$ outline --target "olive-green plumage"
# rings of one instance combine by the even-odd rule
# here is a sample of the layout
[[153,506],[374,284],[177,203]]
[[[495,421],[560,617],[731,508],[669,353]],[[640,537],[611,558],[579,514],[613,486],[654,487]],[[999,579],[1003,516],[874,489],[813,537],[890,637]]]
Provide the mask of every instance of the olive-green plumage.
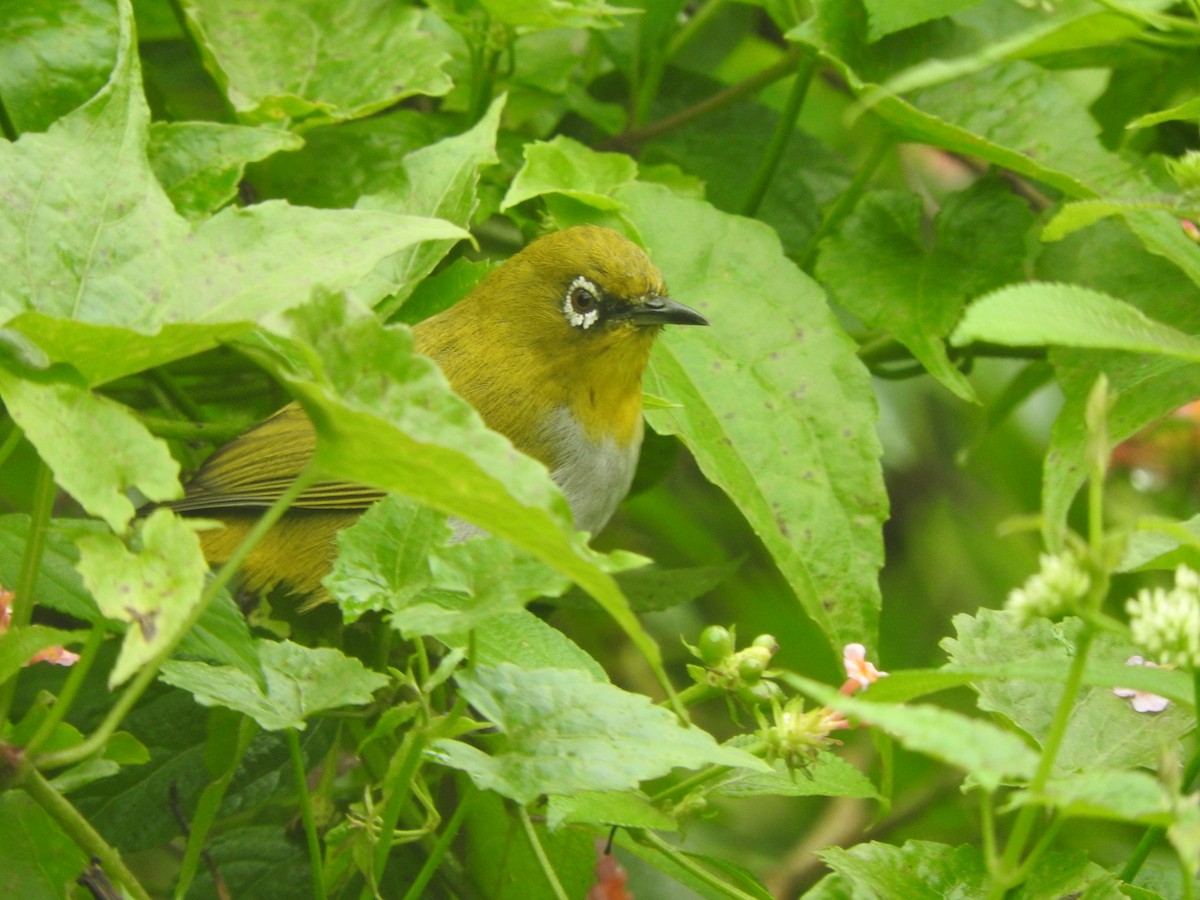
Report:
[[[455,390],[475,407],[489,427],[508,437],[518,449],[544,463],[567,496],[579,528],[598,531],[628,489],[642,436],[641,380],[654,337],[664,324],[708,324],[697,312],[668,299],[661,275],[642,250],[613,230],[583,225],[541,237],[493,271],[462,302],[414,327],[415,349],[437,361]],[[210,564],[227,559],[265,507],[269,506],[303,469],[315,449],[315,433],[301,409],[294,403],[212,454],[192,480],[177,510],[220,520],[225,527],[200,534]],[[242,587],[252,592],[280,585],[299,595],[318,596],[336,550],[336,535],[382,495],[375,489],[347,483],[326,483],[305,491],[242,566]]]

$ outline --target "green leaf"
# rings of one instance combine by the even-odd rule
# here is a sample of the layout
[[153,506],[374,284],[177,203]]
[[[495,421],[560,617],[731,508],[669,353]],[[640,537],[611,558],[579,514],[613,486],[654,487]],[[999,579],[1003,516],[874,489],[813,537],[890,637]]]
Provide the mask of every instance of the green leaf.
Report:
[[308,301],[316,287],[334,291],[352,288],[368,275],[382,259],[422,241],[457,240],[467,235],[461,228],[439,220],[373,211],[349,210],[314,210],[271,201],[245,209],[228,208],[200,224],[175,255],[180,275],[172,289],[172,316],[193,321],[258,320]]
[[[396,182],[383,191],[360,198],[355,207],[366,210],[380,210],[446,220],[466,230],[478,206],[477,192],[481,170],[499,162],[494,146],[506,98],[502,95],[495,100],[480,121],[464,133],[414,151],[407,155]],[[424,242],[394,255],[378,266],[371,281],[356,293],[370,304],[385,294],[395,295],[380,307],[380,314],[387,319],[452,248],[457,239]]]
[[1147,317],[1135,307],[1116,298],[1078,285],[1032,283],[1000,289],[972,303],[951,338],[951,344],[962,346],[978,340],[1012,346],[1038,346],[1051,345],[1111,349],[1176,356],[1191,361],[1200,361],[1200,340]]
[[732,772],[716,786],[715,793],[734,798],[744,798],[762,796],[833,796],[867,798],[879,798],[879,793],[869,779],[850,763],[831,753],[822,751],[812,763],[799,770],[790,768],[782,761],[776,761],[770,774],[739,771]]
[[[525,610],[497,615],[489,620],[486,626],[475,633],[475,662],[493,666],[509,663],[528,669],[545,668],[572,669],[583,673],[599,682],[608,682],[608,676],[602,666],[567,636],[532,613]],[[452,648],[466,653],[469,641],[466,634],[444,636],[440,639]]]
[[[822,881],[806,897],[819,900],[848,897],[984,897],[992,886],[980,849],[970,846],[953,847],[928,841],[911,840],[899,847],[877,842],[861,843],[849,849],[832,847],[818,853],[835,873]],[[1062,897],[1075,896],[1098,900],[1120,900],[1124,896],[1116,877],[1089,860],[1082,851],[1046,853],[1040,857],[1017,894],[1023,900],[1057,900]]]
[[1150,127],[1169,121],[1200,119],[1200,97],[1194,97],[1168,109],[1146,114],[1135,119],[1126,126],[1131,129],[1138,129]]
[[88,864],[88,856],[29,795],[19,790],[8,790],[0,794],[0,894],[10,897],[33,898],[69,897],[76,879]]
[[172,644],[200,599],[208,569],[195,532],[189,524],[168,509],[158,509],[139,523],[137,534],[140,545],[133,553],[116,536],[103,534],[83,536],[77,542],[80,552],[79,571],[101,610],[107,617],[126,623],[127,627],[120,655],[108,678],[110,688],[123,683],[142,666]]
[[22,378],[0,365],[0,393],[9,412],[53,472],[57,483],[72,495],[89,513],[104,519],[114,531],[123,531],[136,511],[124,492],[135,487],[146,497],[159,502],[180,496],[179,468],[164,442],[151,436],[127,407],[88,391],[64,370],[52,370],[36,380]]
[[[558,900],[562,896],[551,889],[540,861],[521,822],[501,795],[489,792],[473,792],[463,826],[464,844],[463,860],[467,873],[474,883],[488,885],[487,900]],[[535,834],[568,898],[584,897],[596,881],[595,870],[597,855],[594,836],[583,828],[567,828],[550,831],[545,824],[534,822]]]
[[1049,242],[1058,241],[1071,234],[1106,218],[1120,215],[1139,210],[1159,210],[1181,214],[1183,210],[1183,205],[1172,201],[1149,199],[1116,200],[1108,199],[1094,199],[1073,202],[1064,204],[1046,225],[1041,234],[1041,240]]
[[[1052,548],[1058,546],[1071,501],[1085,479],[1088,438],[1085,413],[1087,398],[1099,371],[1106,373],[1113,402],[1107,416],[1108,439],[1116,444],[1195,398],[1200,366],[1169,355],[1057,348],[1050,352],[1065,401],[1055,422],[1045,466],[1042,504],[1045,534]],[[1139,245],[1126,229],[1114,222],[1102,222],[1061,242],[1047,246],[1039,261],[1038,276],[1044,280],[1069,281],[1121,298],[1159,321],[1191,335],[1200,332],[1200,291],[1195,282]]]
[[654,806],[641,791],[618,792],[580,791],[568,796],[550,795],[547,804],[547,826],[554,832],[565,824],[591,824],[672,831],[678,827],[674,819]]
[[381,192],[404,177],[405,158],[407,154],[449,136],[463,126],[457,117],[399,109],[365,119],[305,129],[304,147],[298,151],[278,155],[249,167],[246,177],[260,197],[285,199],[296,205],[324,208],[352,207],[360,196]]
[[[658,649],[634,617],[613,578],[599,564],[603,557],[591,550],[572,526],[568,506],[543,465],[517,452],[505,438],[487,429],[476,411],[451,391],[445,377],[429,359],[413,355],[411,332],[404,326],[383,326],[372,318],[351,319],[336,298],[328,298],[292,315],[294,333],[320,356],[328,383],[317,383],[281,368],[281,375],[316,425],[318,438],[314,463],[328,476],[392,491],[458,517],[529,552],[587,590],[622,627],[664,681]],[[279,358],[264,356],[264,364],[280,368]]]
[[599,28],[614,27],[618,22],[617,16],[630,14],[634,11],[624,7],[612,6],[602,0],[514,0],[481,0],[482,5],[494,18],[523,32],[561,28]]
[[[100,533],[105,530],[103,524],[94,520],[58,520],[53,520],[47,531],[38,581],[38,604],[94,625],[105,620],[85,587],[75,567],[78,560],[78,552],[73,540],[78,535],[65,533],[69,530],[64,524],[79,525],[88,532]],[[30,525],[28,516],[20,515],[0,516],[0,585],[14,585],[19,583],[19,574],[29,534]]]
[[617,153],[598,153],[572,139],[560,135],[549,141],[525,144],[525,162],[512,182],[500,208],[505,210],[532,198],[552,194],[559,194],[602,211],[622,210],[625,205],[613,196],[615,190],[634,181],[637,176],[637,163],[628,155]]
[[367,0],[348,6],[330,6],[317,0],[257,2],[253,0],[186,0],[181,8],[210,73],[224,89],[239,118],[248,123],[355,119],[375,113],[417,93],[438,97],[452,86],[442,68],[448,57],[437,41],[421,29],[421,11],[384,0]]
[[197,220],[213,213],[234,198],[247,163],[263,159],[282,151],[296,150],[303,146],[303,139],[288,132],[265,128],[255,128],[211,122],[155,122],[150,127],[147,151],[154,173],[179,213],[190,220]]
[[893,33],[933,19],[944,17],[977,4],[980,0],[907,0],[903,3],[896,3],[889,0],[862,0],[868,16],[868,39],[873,42]]
[[[256,824],[230,829],[215,836],[206,849],[207,858],[212,861],[212,868],[201,866],[190,896],[207,897],[220,896],[220,891],[227,891],[230,897],[250,897],[266,893],[274,900],[309,900],[315,893],[309,856],[302,841],[297,841],[280,826],[273,824]],[[212,879],[213,870],[220,874],[220,885],[215,887]]]
[[189,691],[203,706],[222,706],[252,716],[266,731],[286,728],[304,729],[306,718],[316,713],[348,705],[363,705],[371,702],[373,692],[388,683],[386,677],[365,668],[359,661],[331,648],[307,648],[290,642],[258,641],[259,656],[265,677],[265,690],[245,673],[228,666],[213,666],[197,662],[171,660],[163,665],[161,680]]
[[1129,535],[1117,571],[1124,572],[1160,570],[1175,570],[1181,563],[1200,571],[1200,514],[1181,522],[1157,521],[1141,524],[1141,528]]
[[55,123],[45,134],[26,134],[14,143],[0,142],[0,191],[6,199],[0,207],[0,311],[10,314],[29,307],[59,315],[95,319],[92,302],[119,312],[139,303],[167,266],[166,244],[187,232],[158,186],[142,151],[149,115],[140,87],[140,70],[132,33],[132,15],[127,2],[119,2],[120,38],[116,63],[109,81],[89,102]]
[[670,330],[656,343],[646,389],[680,406],[676,409],[647,411],[647,419],[658,432],[680,435],[706,476],[729,494],[764,543],[806,612],[819,624],[832,646],[858,641],[873,645],[880,601],[876,579],[882,556],[880,526],[888,507],[879,469],[873,394],[854,347],[831,314],[818,287],[784,257],[774,234],[762,224],[724,214],[701,202],[677,198],[663,187],[637,184],[617,192],[630,206],[629,216],[672,287],[672,295],[705,313],[713,327]]
[[209,325],[167,324],[151,335],[128,329],[48,316],[35,312],[26,312],[9,321],[10,327],[33,341],[53,362],[68,364],[82,374],[88,385],[94,387],[211,349],[246,333],[253,325],[249,322],[234,322]]
[[[955,666],[969,669],[1004,660],[1009,676],[974,682],[980,709],[1004,716],[1040,743],[1047,738],[1059,699],[1059,692],[1048,688],[1047,682],[1061,684],[1066,675],[1079,627],[1077,619],[1054,624],[1039,618],[1023,624],[1013,614],[983,609],[974,617],[959,615],[953,619],[958,636],[941,641]],[[1164,748],[1175,746],[1194,721],[1191,712],[1175,706],[1157,715],[1140,714],[1111,692],[1113,685],[1145,690],[1165,679],[1142,680],[1145,674],[1155,671],[1124,665],[1125,659],[1137,652],[1134,646],[1103,635],[1095,640],[1089,655],[1089,686],[1082,689],[1073,707],[1056,762],[1059,771],[1158,765]],[[1037,682],[1020,678],[1021,671],[1038,672],[1043,666],[1052,668]]]
[[401,608],[427,586],[431,578],[429,557],[435,548],[446,546],[453,534],[444,514],[418,503],[396,496],[390,496],[373,505],[354,524],[338,533],[338,557],[324,584],[337,599],[347,622],[355,622],[367,611]]
[[1027,206],[998,181],[986,180],[952,196],[941,206],[931,230],[925,228],[921,200],[913,193],[877,192],[863,197],[835,236],[822,244],[816,273],[836,301],[860,318],[868,327],[887,331],[911,351],[918,361],[945,386],[963,400],[978,402],[971,384],[946,353],[945,342],[968,299],[1005,284],[1023,279],[1027,232],[1033,220]]
[[541,794],[571,794],[583,790],[634,790],[640,781],[664,775],[674,768],[696,768],[711,764],[766,770],[764,762],[742,751],[718,745],[706,731],[681,726],[672,713],[646,698],[594,680],[576,670],[550,669],[525,670],[506,663],[498,666],[476,666],[455,676],[463,696],[481,715],[496,725],[503,737],[491,755],[463,742],[443,739],[434,743],[435,757],[441,764],[467,772],[478,786],[527,804]]
[[[734,576],[746,561],[742,558],[714,565],[672,569],[649,565],[618,573],[615,578],[635,611],[650,612],[666,610],[691,602],[707,594]],[[593,609],[592,601],[578,590],[572,590],[552,602],[556,607]]]
[[184,636],[173,654],[177,657],[197,658],[220,664],[226,664],[239,668],[261,682],[262,676],[256,646],[245,615],[227,593],[222,592],[214,601],[208,604],[197,623]]
[[375,212],[311,210],[267,202],[245,210],[227,209],[192,229],[175,211],[154,176],[146,156],[148,121],[127,3],[119,4],[122,37],[117,62],[109,82],[90,102],[59,121],[45,134],[27,134],[15,143],[0,143],[0,190],[6,201],[0,208],[0,317],[27,310],[104,325],[124,325],[151,332],[167,321],[252,320],[308,300],[315,286],[335,290],[352,287],[383,258],[422,240],[459,238],[464,232],[447,223]]
[[570,582],[544,563],[503,540],[484,535],[450,544],[453,532],[447,525],[445,516],[413,502],[392,495],[373,507],[355,524],[338,535],[339,556],[326,583],[351,622],[370,609],[389,612],[389,623],[407,636],[467,633],[492,617],[513,613],[535,598],[561,595]]
[[1193,823],[1200,821],[1200,812],[1179,803],[1180,813],[1174,812],[1172,798],[1155,777],[1145,772],[1102,768],[1067,774],[1050,780],[1040,796],[1026,790],[1016,792],[1015,803],[1047,806],[1068,817],[1096,818],[1135,822],[1146,825],[1168,826],[1183,818]]
[[646,862],[704,900],[727,900],[732,896],[745,900],[772,900],[773,895],[760,884],[751,873],[736,864],[704,854],[685,852],[677,846],[648,845],[636,839],[626,830],[617,830],[614,843],[622,850]]
[[80,0],[72,3],[36,2],[6,4],[0,23],[0,91],[8,119],[18,132],[41,132],[50,127],[53,122],[90,98],[105,83],[116,53],[117,33],[109,0]]
[[1035,770],[1038,757],[1020,738],[991,724],[932,706],[879,703],[844,696],[829,687],[791,673],[783,673],[781,679],[821,703],[867,724],[879,727],[896,738],[908,748],[965,770],[986,790],[994,790],[1011,778],[1029,779]]

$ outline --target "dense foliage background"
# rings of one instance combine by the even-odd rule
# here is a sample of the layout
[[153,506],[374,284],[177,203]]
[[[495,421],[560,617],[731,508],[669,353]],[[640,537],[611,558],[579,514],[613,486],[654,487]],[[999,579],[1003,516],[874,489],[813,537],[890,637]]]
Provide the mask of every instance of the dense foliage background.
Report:
[[[1180,564],[1198,564],[1195,396],[1200,367],[1198,0],[621,0],[431,0],[423,5],[383,0],[0,0],[0,500],[0,894],[7,896],[572,897],[660,897],[1192,897],[1200,850],[1193,674],[1200,662],[1200,590]],[[635,490],[590,547],[540,465],[511,453],[412,351],[408,326],[449,305],[535,234],[584,221],[614,226],[647,247],[677,298],[705,312],[712,328],[667,330],[646,377],[648,433]],[[235,565],[209,576],[191,523],[143,504],[170,500],[207,453],[292,398],[306,407],[320,435],[311,478],[355,479],[396,493],[343,535],[330,604],[307,614],[277,596],[244,616],[229,596]],[[857,643],[890,675],[865,690],[843,678],[844,647]],[[448,514],[482,525],[492,537],[449,546]],[[1175,668],[1126,667],[1135,652]]]

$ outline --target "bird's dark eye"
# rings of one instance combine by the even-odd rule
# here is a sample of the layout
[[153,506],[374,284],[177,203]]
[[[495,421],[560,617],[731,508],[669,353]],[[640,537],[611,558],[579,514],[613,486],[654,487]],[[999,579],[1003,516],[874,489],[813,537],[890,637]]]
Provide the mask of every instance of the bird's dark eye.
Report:
[[580,314],[584,314],[592,310],[597,305],[597,299],[593,293],[587,288],[582,286],[576,286],[571,290],[570,297],[571,304],[574,311]]
[[582,276],[577,276],[568,287],[563,302],[563,312],[567,321],[572,327],[587,330],[597,322],[601,315],[600,291],[595,284]]

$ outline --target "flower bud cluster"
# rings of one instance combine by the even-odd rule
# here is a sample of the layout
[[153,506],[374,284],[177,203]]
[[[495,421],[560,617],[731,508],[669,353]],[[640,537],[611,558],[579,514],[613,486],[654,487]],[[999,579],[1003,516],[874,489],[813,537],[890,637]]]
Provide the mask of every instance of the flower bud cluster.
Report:
[[1005,607],[1026,619],[1037,617],[1053,618],[1071,612],[1087,593],[1090,586],[1090,579],[1074,554],[1068,552],[1055,555],[1043,554],[1040,558],[1040,570],[1028,579],[1023,586],[1010,592]]
[[769,679],[768,669],[772,658],[779,648],[777,640],[770,634],[759,635],[745,648],[736,651],[733,635],[730,630],[718,625],[706,627],[701,634],[697,646],[689,648],[703,662],[704,666],[689,666],[689,672],[697,683],[709,685],[733,693],[748,706],[764,705],[781,696],[782,692],[778,685]]
[[1180,565],[1176,571],[1174,588],[1167,590],[1160,588],[1144,588],[1125,605],[1130,618],[1130,628],[1134,642],[1162,662],[1192,669],[1200,667],[1200,575],[1186,566]]

